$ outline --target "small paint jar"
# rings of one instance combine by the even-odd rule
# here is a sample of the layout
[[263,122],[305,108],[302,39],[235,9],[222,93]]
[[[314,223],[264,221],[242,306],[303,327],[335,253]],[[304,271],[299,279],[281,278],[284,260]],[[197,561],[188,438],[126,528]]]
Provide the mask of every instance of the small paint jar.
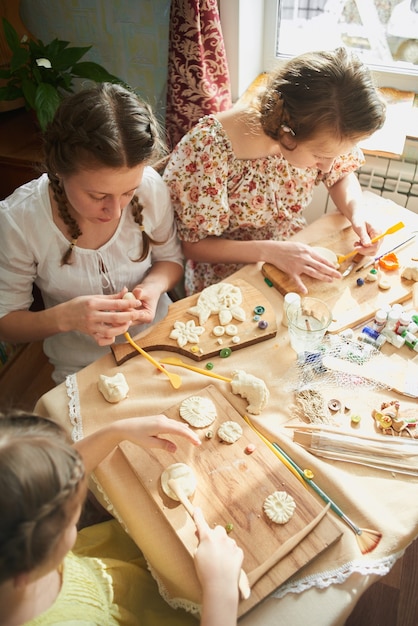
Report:
[[415,349],[415,347],[418,343],[418,337],[417,337],[411,333],[410,333],[406,330],[402,332],[401,336],[404,338],[406,346],[411,349]]
[[361,332],[362,334],[366,335],[374,340],[376,340],[379,336],[380,333],[376,330],[375,330],[372,328],[367,326],[363,328]]
[[400,312],[395,309],[392,308],[389,312],[387,317],[387,321],[385,326],[385,330],[392,331],[396,332],[395,331],[396,328],[399,320],[400,314]]
[[287,311],[291,303],[292,303],[296,301],[300,302],[301,301],[301,297],[298,293],[294,292],[289,292],[284,296],[283,313],[282,322],[283,326],[287,327],[288,325],[287,315]]
[[401,313],[401,314],[397,324],[395,328],[395,332],[401,336],[404,331],[407,331],[410,321],[410,315],[406,312],[405,311]]
[[397,335],[394,331],[388,330],[386,327],[382,332],[382,333],[390,344],[397,348],[400,348],[405,344],[405,340],[401,335]]
[[387,313],[384,309],[380,309],[376,311],[372,325],[375,330],[379,332],[385,327],[387,320]]

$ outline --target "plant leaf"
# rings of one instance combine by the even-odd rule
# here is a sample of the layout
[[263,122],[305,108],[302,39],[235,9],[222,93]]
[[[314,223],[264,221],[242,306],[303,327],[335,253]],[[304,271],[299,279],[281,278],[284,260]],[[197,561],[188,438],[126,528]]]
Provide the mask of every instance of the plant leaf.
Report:
[[35,103],[35,109],[41,129],[44,130],[49,122],[53,119],[55,112],[60,102],[60,98],[55,88],[51,85],[42,83],[36,90]]
[[81,78],[91,79],[96,82],[106,82],[119,83],[123,84],[123,81],[111,74],[104,68],[98,64],[93,62],[82,62],[74,65],[72,69],[73,74]]
[[3,24],[3,28],[6,40],[13,54],[19,50],[21,45],[18,35],[16,31],[7,19],[3,17],[2,20]]
[[58,55],[50,57],[50,59],[53,65],[54,69],[58,70],[64,70],[72,67],[91,49],[91,45],[87,47],[70,47],[64,50],[60,51]]
[[21,83],[21,88],[25,99],[31,109],[35,109],[35,99],[37,87],[30,79],[24,78]]

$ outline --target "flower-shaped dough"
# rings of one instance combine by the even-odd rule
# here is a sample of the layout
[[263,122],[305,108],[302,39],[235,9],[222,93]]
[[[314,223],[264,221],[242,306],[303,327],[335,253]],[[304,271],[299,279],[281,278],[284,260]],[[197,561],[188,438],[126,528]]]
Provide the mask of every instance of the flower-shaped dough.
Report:
[[218,314],[220,324],[223,325],[229,324],[233,318],[239,321],[244,321],[246,317],[245,311],[239,306],[242,301],[242,294],[240,288],[232,284],[221,282],[206,288],[202,291],[195,306],[190,308],[188,312],[199,317],[199,323],[204,325],[212,314]]
[[200,326],[196,326],[194,320],[190,320],[186,322],[178,321],[174,322],[173,329],[170,333],[169,338],[177,340],[179,347],[184,347],[188,343],[194,344],[198,344],[200,335],[205,331],[204,327]]
[[274,522],[280,524],[284,524],[290,520],[295,510],[296,506],[295,499],[285,491],[276,491],[265,499],[263,506],[264,511],[269,518]]

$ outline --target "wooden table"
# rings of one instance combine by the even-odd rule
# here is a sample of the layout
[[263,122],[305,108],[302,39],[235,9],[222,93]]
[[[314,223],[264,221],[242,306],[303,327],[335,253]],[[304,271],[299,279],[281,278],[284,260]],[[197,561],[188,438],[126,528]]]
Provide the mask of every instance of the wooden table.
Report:
[[[286,329],[281,325],[283,297],[263,280],[260,265],[249,265],[234,275],[251,283],[271,302],[277,314],[278,333],[275,337],[235,352],[227,359],[213,358],[215,372],[230,377],[234,369],[242,369],[264,379],[271,392],[269,404],[253,421],[265,435],[279,443],[301,467],[313,469],[316,481],[359,527],[377,530],[383,533],[381,541],[370,554],[362,554],[352,531],[334,514],[332,519],[342,532],[342,537],[273,594],[240,619],[240,624],[247,626],[273,626],[280,622],[300,626],[323,624],[325,611],[327,625],[343,625],[360,595],[381,575],[386,574],[403,551],[417,537],[418,501],[418,478],[315,457],[293,442],[285,424],[295,423],[293,385],[299,379],[295,353],[290,348]],[[76,438],[86,435],[112,420],[135,414],[143,415],[168,410],[185,397],[198,392],[212,381],[194,372],[172,367],[183,379],[182,387],[175,391],[161,373],[156,372],[148,362],[138,356],[118,367],[109,354],[43,396],[37,406],[38,412],[63,422]],[[98,467],[95,476],[100,497],[119,518],[143,551],[172,604],[180,597],[190,597],[189,591],[197,586],[191,557],[177,556],[180,539],[167,529],[156,506],[152,506],[147,490],[138,488],[138,478],[119,447]],[[326,397],[335,397],[351,403],[352,410],[363,415],[361,426],[367,432],[373,431],[372,420],[368,421],[373,405],[398,397],[387,389],[340,387],[323,390]],[[97,381],[100,373],[111,375],[118,371],[124,372],[130,386],[130,393],[127,399],[115,406],[96,401]],[[402,218],[418,225],[418,217],[391,202],[369,193],[366,197],[372,213],[397,221]],[[323,217],[297,236],[305,241],[316,240],[348,225],[340,213]],[[213,381],[240,415],[246,413],[246,400],[231,393],[228,382]],[[416,354],[403,347],[401,355],[410,360]],[[402,398],[401,403],[416,408],[416,400]],[[156,350],[152,355],[158,359],[170,353]],[[196,366],[194,360],[182,359]],[[167,554],[175,554],[175,558],[167,558]]]

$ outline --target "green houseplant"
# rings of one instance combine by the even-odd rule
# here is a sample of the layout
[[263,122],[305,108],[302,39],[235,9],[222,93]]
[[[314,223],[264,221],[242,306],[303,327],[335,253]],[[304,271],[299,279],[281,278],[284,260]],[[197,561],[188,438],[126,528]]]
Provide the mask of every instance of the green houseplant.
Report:
[[96,82],[111,82],[124,83],[120,79],[107,72],[102,66],[93,62],[80,62],[81,59],[92,47],[70,47],[69,42],[56,39],[45,45],[41,40],[29,39],[26,35],[20,39],[16,31],[6,18],[2,18],[5,38],[12,54],[9,66],[5,68],[0,68],[0,101],[7,100],[14,100],[23,97],[26,108],[35,112],[40,127],[43,131],[51,119],[64,95],[74,91],[74,80],[79,78],[92,80]]

